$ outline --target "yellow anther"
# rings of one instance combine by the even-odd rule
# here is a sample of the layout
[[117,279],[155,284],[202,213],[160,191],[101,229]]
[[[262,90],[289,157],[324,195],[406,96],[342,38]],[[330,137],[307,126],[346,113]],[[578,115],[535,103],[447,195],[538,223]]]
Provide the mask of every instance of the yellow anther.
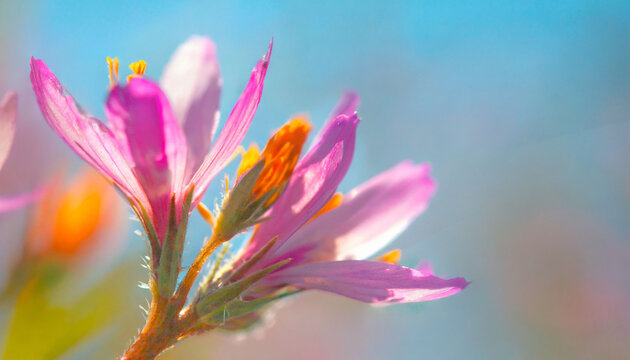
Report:
[[130,64],[129,67],[133,72],[133,74],[129,75],[127,78],[128,83],[132,78],[138,77],[140,77],[145,74],[144,73],[146,69],[146,63],[143,59],[138,61]]
[[341,204],[343,200],[343,195],[339,192],[334,194],[326,204],[313,216],[307,222],[307,223],[320,216],[336,208]]
[[119,62],[117,57],[113,58],[107,57],[106,59],[108,66],[109,74],[110,86],[113,87],[117,84],[119,83],[119,74],[118,72]]
[[395,249],[381,256],[377,259],[377,261],[390,264],[397,265],[401,257],[401,250],[399,249]]
[[256,144],[252,144],[246,152],[242,149],[242,159],[237,171],[237,178],[239,178],[248,171],[259,161],[260,157],[260,149]]
[[[312,126],[304,117],[298,117],[291,120],[279,129],[268,141],[260,157],[265,160],[264,167],[259,176],[251,192],[251,198],[255,199],[272,190],[275,188],[283,186],[290,177],[299,158],[302,147]],[[276,200],[280,193],[278,192],[268,200],[269,204]],[[254,157],[255,153],[253,149],[250,157]]]

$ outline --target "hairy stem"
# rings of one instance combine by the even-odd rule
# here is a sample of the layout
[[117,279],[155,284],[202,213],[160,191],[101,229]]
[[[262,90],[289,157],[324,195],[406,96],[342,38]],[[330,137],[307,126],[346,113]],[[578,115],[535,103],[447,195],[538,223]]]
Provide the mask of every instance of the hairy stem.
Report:
[[182,311],[189,293],[196,279],[207,260],[216,248],[224,241],[213,235],[204,245],[188,270],[174,295],[170,299],[160,296],[156,280],[151,280],[152,301],[145,326],[132,344],[121,358],[121,360],[149,360],[154,359],[163,351],[173,345],[180,339],[191,334],[195,329],[193,328],[198,320],[193,308],[189,307]]
[[177,290],[173,298],[175,304],[181,310],[190,291],[198,275],[209,257],[218,246],[225,241],[219,238],[213,233],[210,239],[206,242],[186,273]]
[[169,332],[170,325],[166,323],[168,299],[160,297],[156,290],[156,284],[152,281],[151,287],[152,291],[152,301],[145,325],[132,344],[121,358],[121,360],[153,359],[169,345],[171,335]]

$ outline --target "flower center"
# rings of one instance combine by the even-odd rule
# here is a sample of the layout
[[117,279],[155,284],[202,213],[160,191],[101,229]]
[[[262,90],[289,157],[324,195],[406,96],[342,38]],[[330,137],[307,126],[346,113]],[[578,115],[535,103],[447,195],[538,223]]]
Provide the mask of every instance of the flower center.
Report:
[[[257,146],[253,145],[249,149],[244,155],[241,163],[237,172],[239,177],[253,167],[259,160],[264,159],[265,163],[263,168],[250,194],[251,198],[255,199],[271,191],[283,186],[289,179],[299,158],[303,145],[312,126],[308,121],[301,117],[296,117],[283,126],[270,138],[261,154]],[[280,191],[278,191],[269,199],[268,203],[275,201],[279,195]]]

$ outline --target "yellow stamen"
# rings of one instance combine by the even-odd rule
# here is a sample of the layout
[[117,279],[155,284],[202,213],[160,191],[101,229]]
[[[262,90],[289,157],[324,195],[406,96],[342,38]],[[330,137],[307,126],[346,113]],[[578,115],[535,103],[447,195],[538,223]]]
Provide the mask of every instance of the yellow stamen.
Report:
[[215,221],[214,217],[212,213],[202,202],[197,205],[197,209],[204,220],[213,227],[215,226]]
[[[251,192],[252,199],[255,199],[272,190],[277,187],[281,186],[288,181],[299,158],[302,147],[312,126],[304,117],[296,117],[280,128],[268,141],[260,157],[265,160],[264,167],[259,176]],[[269,199],[268,203],[272,203],[279,196],[279,191]]]
[[395,249],[381,256],[377,259],[377,261],[395,265],[397,265],[401,257],[401,250],[399,249]]
[[338,207],[342,203],[343,199],[343,195],[339,192],[334,194],[326,204],[313,216],[307,222],[307,223],[320,216],[328,212],[333,209]]
[[251,144],[246,153],[243,149],[242,159],[237,171],[237,178],[239,178],[248,171],[259,161],[260,157],[260,148],[255,144]]
[[109,74],[110,86],[113,87],[117,84],[119,83],[119,74],[118,72],[119,62],[117,57],[113,58],[107,57],[106,59],[108,66]]
[[127,81],[129,82],[132,78],[138,77],[142,77],[143,76],[146,69],[146,63],[143,59],[133,63],[129,65],[129,67],[133,72],[133,74],[132,74],[127,77]]

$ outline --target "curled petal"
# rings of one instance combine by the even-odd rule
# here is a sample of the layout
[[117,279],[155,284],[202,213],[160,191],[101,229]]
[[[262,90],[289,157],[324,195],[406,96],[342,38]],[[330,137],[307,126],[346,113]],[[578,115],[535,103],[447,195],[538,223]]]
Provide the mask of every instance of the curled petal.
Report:
[[187,166],[187,176],[192,176],[192,172],[197,169],[208,152],[219,121],[219,105],[222,83],[221,73],[216,55],[216,48],[211,39],[205,37],[193,36],[177,48],[166,67],[162,76],[160,83],[170,102],[174,113],[185,134],[189,148]]
[[9,151],[12,144],[15,132],[15,124],[17,117],[17,107],[18,97],[16,93],[12,92],[8,92],[0,103],[0,169],[1,169],[8,156]]
[[[260,224],[245,251],[243,258],[247,258],[253,254],[272,238],[278,235],[278,239],[270,253],[271,255],[286,242],[294,232],[314,216],[321,207],[325,205],[335,192],[339,184],[345,175],[350,165],[354,151],[356,129],[359,121],[356,115],[348,116],[340,114],[326,129],[319,143],[315,145],[297,165],[286,189],[268,213],[269,220]],[[265,261],[261,266],[268,265]]]
[[190,182],[195,185],[195,196],[193,202],[193,208],[199,202],[213,178],[224,168],[231,159],[238,146],[244,137],[250,125],[259,104],[262,93],[264,80],[267,70],[272,49],[273,41],[269,45],[267,52],[254,68],[249,81],[227,119],[226,123],[214,144],[197,171],[193,176]]
[[112,182],[132,201],[148,205],[145,195],[119,145],[110,129],[97,119],[86,114],[78,109],[73,98],[67,92],[43,61],[31,57],[31,70],[30,77],[33,89],[39,106],[45,119],[49,125],[68,145],[76,153]]
[[169,205],[171,194],[183,194],[183,181],[185,166],[187,145],[183,134],[173,114],[167,99],[157,84],[143,78],[133,78],[126,87],[115,86],[111,91],[106,104],[106,114],[118,143],[133,166],[134,171],[150,202],[159,235],[166,230]]
[[360,97],[356,92],[352,91],[346,91],[342,96],[337,103],[329,115],[326,121],[318,133],[313,140],[313,145],[319,142],[325,130],[329,125],[330,123],[334,121],[336,117],[340,115],[344,115],[351,116],[356,112],[358,107],[360,103]]
[[360,98],[358,94],[353,91],[349,91],[344,93],[332,111],[328,118],[327,123],[332,122],[337,116],[342,115],[347,115],[349,116],[355,113],[360,103]]
[[430,175],[430,166],[426,164],[414,165],[410,162],[404,162],[369,180],[351,191],[345,196],[341,205],[316,218],[297,231],[276,254],[276,258],[292,257],[295,265],[299,259],[314,261],[365,259],[373,255],[389,244],[397,236],[419,215],[425,210],[436,189],[436,184]]
[[449,296],[458,293],[469,284],[464,278],[443,279],[422,271],[397,265],[371,261],[347,260],[318,263],[289,267],[280,270],[264,279],[260,286],[270,286],[289,285],[306,289],[316,289],[330,292],[367,303],[393,303],[416,302],[433,300]]

